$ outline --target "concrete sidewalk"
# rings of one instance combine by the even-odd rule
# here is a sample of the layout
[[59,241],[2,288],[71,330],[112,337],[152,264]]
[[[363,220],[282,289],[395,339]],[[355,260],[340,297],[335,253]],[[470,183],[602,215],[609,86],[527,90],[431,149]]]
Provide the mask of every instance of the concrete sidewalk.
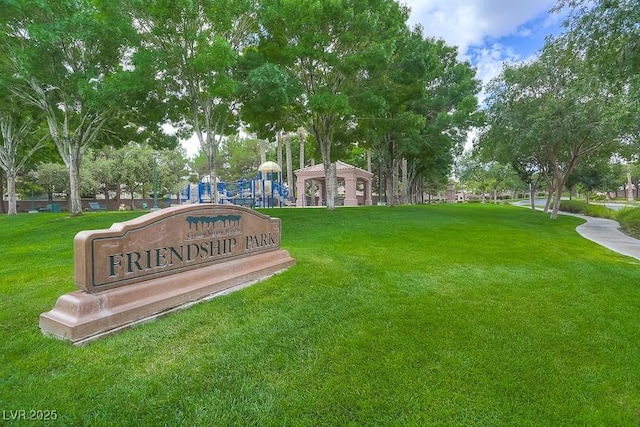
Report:
[[[630,237],[619,230],[619,223],[614,220],[586,216],[581,214],[577,214],[559,211],[558,214],[574,216],[584,219],[586,222],[575,229],[582,236],[598,244],[616,252],[640,260],[640,240]],[[529,201],[520,201],[512,204],[521,207],[529,208]],[[539,211],[543,208],[537,208]]]
[[640,260],[640,240],[630,237],[619,230],[619,223],[613,220],[601,218],[590,217],[578,214],[571,214],[564,212],[559,213],[582,218],[587,222],[575,228],[577,232],[584,237],[611,250]]

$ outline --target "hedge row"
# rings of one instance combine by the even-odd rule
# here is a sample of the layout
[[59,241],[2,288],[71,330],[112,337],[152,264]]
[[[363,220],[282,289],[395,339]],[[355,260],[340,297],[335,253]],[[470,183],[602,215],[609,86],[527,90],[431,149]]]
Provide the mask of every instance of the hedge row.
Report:
[[626,233],[635,238],[640,238],[640,209],[634,208],[625,208],[617,212],[617,221],[620,223],[621,227]]

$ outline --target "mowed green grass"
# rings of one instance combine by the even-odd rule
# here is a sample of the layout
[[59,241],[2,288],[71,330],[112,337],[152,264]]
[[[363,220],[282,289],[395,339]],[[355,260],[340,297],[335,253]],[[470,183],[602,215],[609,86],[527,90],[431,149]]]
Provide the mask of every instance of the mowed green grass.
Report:
[[260,211],[282,218],[283,245],[298,262],[293,268],[255,285],[79,347],[40,334],[37,316],[51,309],[60,295],[74,290],[72,241],[76,231],[103,228],[132,217],[135,213],[94,213],[71,219],[60,213],[0,217],[0,410],[6,419],[15,410],[56,410],[56,425],[260,425],[336,426],[341,425],[493,425],[535,426],[584,425],[640,425],[640,264],[580,237],[574,229],[582,220],[563,216],[552,222],[545,214],[515,207],[486,205],[417,206],[344,208],[331,212],[321,209],[273,209]]

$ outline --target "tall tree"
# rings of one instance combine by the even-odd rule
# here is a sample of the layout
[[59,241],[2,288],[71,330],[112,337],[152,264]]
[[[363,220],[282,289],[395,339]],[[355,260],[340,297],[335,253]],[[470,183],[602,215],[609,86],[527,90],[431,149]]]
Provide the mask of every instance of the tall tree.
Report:
[[[181,134],[195,133],[202,149],[207,154],[209,173],[213,181],[217,175],[217,155],[222,138],[233,130],[239,106],[240,94],[237,67],[240,54],[251,41],[251,35],[257,31],[257,23],[253,14],[253,2],[249,0],[181,0],[169,2],[161,0],[138,0],[130,2],[130,12],[137,28],[144,40],[144,48],[153,59],[157,71],[156,76],[165,89],[164,95],[170,102],[172,123],[180,129]],[[217,201],[217,188],[214,184],[213,201]]]
[[23,170],[34,153],[46,145],[45,139],[39,138],[36,134],[36,127],[37,123],[30,117],[19,114],[17,111],[0,110],[0,168],[5,172],[7,179],[8,209],[8,215],[17,215],[16,179],[19,173]]
[[224,161],[221,173],[221,178],[225,181],[234,181],[242,179],[256,178],[258,169],[260,165],[260,152],[258,140],[237,135],[228,137],[224,142],[221,152],[221,160]]
[[531,63],[506,69],[492,87],[488,103],[491,138],[484,139],[498,145],[497,149],[512,153],[513,158],[538,158],[540,168],[549,165],[554,187],[555,197],[551,217],[557,217],[562,192],[567,178],[583,157],[599,155],[608,158],[617,148],[617,115],[619,98],[592,73],[581,58],[568,48],[563,39],[547,42],[539,59]]
[[13,67],[11,76],[13,93],[43,112],[52,139],[69,171],[70,181],[70,211],[74,216],[82,212],[80,185],[80,169],[83,156],[89,147],[111,141],[115,143],[144,131],[154,132],[147,122],[139,126],[144,112],[138,108],[135,115],[123,116],[128,98],[122,94],[132,92],[130,84],[139,85],[140,80],[130,78],[134,64],[130,55],[132,28],[123,16],[119,1],[96,0],[65,0],[36,2],[18,0],[2,2],[2,9],[9,11],[4,17],[0,34],[3,49]]
[[640,150],[640,24],[640,5],[637,0],[558,0],[556,11],[568,12],[563,24],[567,31],[561,36],[571,50],[584,59],[587,66],[593,70],[604,81],[610,84],[611,90],[623,100],[618,105],[618,120],[620,124],[617,134],[611,136],[625,142],[620,154],[630,162],[637,160]]
[[449,176],[456,156],[460,155],[467,140],[470,129],[481,127],[485,122],[484,113],[479,110],[477,95],[481,89],[481,84],[475,75],[475,71],[468,62],[459,62],[456,47],[447,46],[443,41],[424,40],[422,44],[434,44],[437,66],[429,71],[424,82],[425,92],[411,103],[411,109],[425,118],[426,126],[420,131],[420,140],[418,144],[409,146],[406,155],[410,161],[413,178],[422,177],[433,183],[444,183]]
[[421,27],[417,27],[410,33],[398,38],[392,59],[387,67],[380,67],[368,75],[368,91],[363,91],[358,99],[362,100],[361,107],[366,111],[357,118],[365,131],[365,137],[376,151],[382,163],[386,178],[387,205],[394,205],[398,187],[395,176],[400,159],[407,159],[406,179],[402,184],[406,191],[410,189],[418,176],[428,177],[432,181],[438,181],[438,176],[445,177],[449,174],[455,153],[460,152],[469,128],[481,124],[481,116],[478,112],[476,95],[480,89],[480,83],[475,78],[475,73],[468,63],[458,61],[456,49],[446,45],[443,41],[424,38]]
[[300,117],[307,117],[299,122],[307,125],[319,146],[324,167],[328,210],[335,209],[335,200],[337,193],[337,180],[332,150],[336,130],[353,122],[353,96],[365,87],[354,84],[365,76],[370,68],[388,61],[397,35],[404,30],[407,17],[407,9],[390,0],[353,0],[335,1],[313,0],[265,0],[260,2],[259,11],[264,31],[261,35],[261,51],[269,61],[286,69],[289,75],[302,89],[302,94],[294,100]]
[[68,191],[69,176],[68,171],[62,163],[55,163],[48,162],[44,163],[41,163],[36,167],[35,174],[37,184],[47,192],[49,204],[53,202],[55,192],[56,193],[63,193]]
[[584,54],[586,60],[598,67],[602,76],[608,79],[627,82],[633,79],[637,85],[640,72],[640,28],[638,24],[640,20],[640,9],[637,0],[559,0],[554,10],[569,12],[563,24],[567,30],[564,36],[569,43],[572,50]]

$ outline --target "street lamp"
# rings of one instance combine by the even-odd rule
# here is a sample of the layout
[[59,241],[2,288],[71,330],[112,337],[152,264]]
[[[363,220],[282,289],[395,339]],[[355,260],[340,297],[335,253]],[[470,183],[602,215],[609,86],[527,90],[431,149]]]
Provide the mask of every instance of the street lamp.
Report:
[[159,209],[158,205],[157,204],[157,153],[158,152],[154,151],[153,156],[153,189],[154,193],[153,200],[153,206],[151,210],[154,211]]

